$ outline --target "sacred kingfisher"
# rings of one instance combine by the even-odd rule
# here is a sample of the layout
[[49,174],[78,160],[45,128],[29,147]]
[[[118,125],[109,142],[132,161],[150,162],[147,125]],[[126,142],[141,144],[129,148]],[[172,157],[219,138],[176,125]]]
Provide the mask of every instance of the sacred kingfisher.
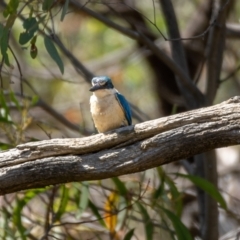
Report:
[[132,124],[131,114],[131,110],[129,104],[123,95],[120,94],[114,87],[112,82],[110,78],[106,76],[100,76],[92,78],[92,86],[90,90],[93,94],[90,99],[90,109],[95,126],[100,134],[108,131]]

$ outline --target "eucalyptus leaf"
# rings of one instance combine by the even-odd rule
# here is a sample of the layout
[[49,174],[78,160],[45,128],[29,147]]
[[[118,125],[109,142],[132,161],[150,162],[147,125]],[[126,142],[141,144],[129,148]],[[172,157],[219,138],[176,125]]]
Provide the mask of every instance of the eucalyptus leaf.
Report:
[[42,4],[42,10],[45,11],[49,11],[51,8],[54,2],[54,0],[44,0]]
[[68,9],[69,4],[69,0],[65,0],[65,2],[62,10],[61,17],[61,21],[63,21]]
[[197,176],[192,175],[178,174],[176,175],[187,179],[188,179],[198,187],[205,191],[207,193],[220,204],[221,207],[226,210],[227,209],[227,205],[224,199],[221,194],[215,186],[210,182],[205,179],[202,178]]
[[130,229],[132,230],[129,230],[127,234],[125,236],[123,240],[131,240],[133,236],[134,232],[135,229]]
[[62,74],[64,73],[64,66],[62,61],[60,57],[54,44],[48,36],[46,36],[45,35],[44,40],[45,47],[47,51],[53,60],[55,61],[59,68]]
[[146,236],[145,239],[150,240],[154,239],[153,238],[154,228],[154,226],[148,213],[146,209],[143,205],[138,202],[137,201],[137,205],[141,213],[142,217],[142,218],[144,221],[145,232]]
[[167,209],[163,208],[161,208],[170,220],[172,223],[177,236],[177,239],[189,240],[193,240],[193,239],[189,231],[186,227],[181,221],[179,217],[174,214],[174,213]]

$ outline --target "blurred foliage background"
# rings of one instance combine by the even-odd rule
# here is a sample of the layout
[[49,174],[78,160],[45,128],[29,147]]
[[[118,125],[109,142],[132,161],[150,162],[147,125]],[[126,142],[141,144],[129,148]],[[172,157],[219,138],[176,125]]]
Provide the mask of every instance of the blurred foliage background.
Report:
[[[168,9],[167,1],[145,0],[108,1],[64,0],[3,0],[0,4],[0,43],[1,47],[0,80],[1,87],[0,100],[0,150],[10,149],[21,143],[54,138],[68,138],[88,136],[96,132],[89,112],[90,82],[92,77],[98,75],[107,75],[111,77],[116,88],[123,93],[132,105],[135,123],[161,117],[193,108],[179,86],[177,73],[152,50],[150,45],[154,45],[170,58],[177,43],[182,44],[187,70],[175,59],[175,64],[179,64],[201,92],[205,100],[204,104],[199,102],[195,108],[221,102],[240,93],[240,50],[239,46],[240,32],[240,1],[200,0],[186,0],[172,1],[174,11]],[[195,160],[191,159],[126,176],[98,181],[71,183],[24,191],[6,195],[0,197],[0,239],[167,239],[235,239],[240,232],[239,146],[215,150],[217,176],[213,180],[193,169],[198,166]],[[215,208],[201,203],[201,189],[213,198],[218,211],[212,219],[205,220],[205,212],[210,212]],[[171,40],[171,28],[173,24],[166,24],[171,17],[166,14],[167,10],[177,17],[177,23],[182,37],[189,40]],[[145,45],[142,35],[148,38],[152,44]]]

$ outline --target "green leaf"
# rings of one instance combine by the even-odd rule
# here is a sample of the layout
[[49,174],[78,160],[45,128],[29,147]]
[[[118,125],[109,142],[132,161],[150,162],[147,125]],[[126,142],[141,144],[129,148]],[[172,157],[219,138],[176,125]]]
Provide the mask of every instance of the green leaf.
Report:
[[24,199],[22,200],[17,199],[16,204],[16,206],[13,212],[13,222],[17,228],[21,236],[21,239],[26,240],[26,235],[24,233],[26,230],[27,229],[23,226],[22,221],[22,217],[21,213],[23,208],[26,204],[26,203]]
[[11,90],[9,94],[11,100],[14,102],[19,112],[20,110],[21,112],[21,107],[16,97],[15,96],[15,95]]
[[30,42],[31,37],[32,39],[32,34],[31,34],[27,32],[22,32],[24,33],[20,33],[19,39],[19,43],[22,45],[26,44],[29,40]]
[[142,215],[144,223],[145,231],[146,236],[145,239],[150,240],[154,239],[153,238],[154,228],[154,226],[148,213],[146,209],[138,202],[137,201],[137,205]]
[[31,43],[33,45],[35,45],[37,40],[37,35],[36,35],[32,38]]
[[37,96],[33,96],[31,100],[31,105],[34,106],[39,102],[39,97]]
[[127,193],[128,193],[128,191],[126,187],[122,181],[117,177],[113,177],[112,180],[116,186],[121,195],[126,197]]
[[125,236],[123,240],[131,240],[133,236],[135,228],[134,230],[134,228],[130,230],[129,230],[127,234]]
[[178,216],[180,217],[182,212],[182,196],[178,190],[175,184],[170,177],[166,176],[166,177],[165,181],[168,186],[172,196],[172,201],[176,210]]
[[13,122],[12,123],[11,118],[9,114],[9,107],[8,107],[4,96],[1,90],[0,93],[0,122],[2,122],[12,124]]
[[47,35],[46,37],[45,35],[44,40],[45,47],[47,51],[54,61],[55,61],[59,68],[62,74],[64,73],[64,66],[62,61],[60,57],[54,44]]
[[23,33],[20,33],[19,37],[19,41],[18,42],[22,45],[23,45],[29,42],[31,39],[33,35],[31,33],[25,32],[21,32]]
[[26,202],[27,205],[27,201],[28,202],[39,194],[40,194],[47,191],[47,189],[45,188],[38,188],[40,189],[35,189],[26,191],[25,194],[24,198]]
[[51,8],[54,2],[54,0],[44,0],[43,4],[42,5],[42,10],[45,11],[49,11]]
[[178,174],[176,175],[188,179],[198,187],[205,191],[207,193],[220,204],[221,207],[226,210],[227,209],[227,205],[224,199],[218,190],[213,184],[206,180],[202,178],[197,176],[181,174]]
[[31,58],[34,59],[36,58],[38,53],[38,49],[36,45],[35,44],[31,44],[30,53]]
[[154,204],[158,198],[163,194],[165,179],[166,175],[162,168],[160,167],[158,167],[157,170],[159,177],[159,178],[161,182],[159,186],[153,193],[152,200],[153,198]]
[[8,118],[3,118],[0,113],[0,122],[3,122],[7,124],[14,124],[14,122],[11,122],[13,121],[6,119]]
[[9,220],[11,219],[11,216],[7,209],[7,206],[2,206],[1,209],[1,218],[3,221],[3,223],[1,227],[3,231],[0,232],[1,239],[14,239],[14,234],[9,224]]
[[102,218],[102,217],[99,213],[97,208],[91,201],[90,199],[89,201],[89,206],[93,213],[96,217],[97,218],[99,223],[104,227],[106,228],[106,225],[103,219]]
[[62,10],[61,17],[61,21],[63,21],[68,9],[69,4],[69,0],[65,0],[65,2]]
[[19,39],[19,43],[22,45],[26,44],[29,41],[34,37],[34,33],[39,29],[37,20],[36,19],[31,17],[32,18],[28,18],[24,20],[23,25],[23,26],[26,31],[20,34]]
[[5,28],[2,30],[1,37],[1,42],[0,40],[1,44],[1,52],[3,56],[5,56],[3,55],[7,52],[8,46],[8,34],[9,32],[7,28]]
[[0,142],[0,151],[7,150],[13,147],[12,145],[5,143]]
[[46,190],[42,189],[38,189],[36,190],[32,190],[26,191],[24,197],[21,199],[16,198],[16,206],[13,211],[13,222],[17,228],[20,234],[22,240],[26,240],[27,239],[26,234],[26,228],[23,226],[22,221],[22,211],[25,205],[32,199],[37,195],[42,192]]
[[1,38],[3,34],[4,28],[3,24],[1,22],[0,24],[0,41],[1,43]]
[[69,195],[69,188],[68,188],[64,185],[62,185],[61,188],[61,198],[59,207],[57,212],[56,213],[56,218],[55,216],[56,221],[60,220],[61,216],[64,214],[68,203]]
[[83,212],[85,211],[88,206],[89,200],[89,184],[86,180],[86,182],[82,182],[81,193],[81,195],[79,203],[79,213],[78,217],[80,217]]
[[17,12],[17,9],[19,4],[19,0],[10,0],[10,1],[7,6],[4,10],[3,12],[3,16],[6,18],[9,14],[12,14]]
[[38,32],[39,26],[38,28],[38,23],[36,19],[36,18],[31,17],[26,19],[25,19],[23,23],[23,25],[24,29],[28,32],[35,33],[37,30]]
[[6,65],[10,66],[9,60],[7,52],[8,48],[8,39],[9,31],[8,29],[4,27],[1,31],[0,46],[1,44],[0,48],[1,46],[1,52],[4,59],[4,61],[6,64]]
[[177,239],[182,240],[193,240],[193,239],[190,233],[186,227],[176,215],[172,212],[167,209],[161,207],[161,208],[167,216],[171,221],[174,227],[177,237]]

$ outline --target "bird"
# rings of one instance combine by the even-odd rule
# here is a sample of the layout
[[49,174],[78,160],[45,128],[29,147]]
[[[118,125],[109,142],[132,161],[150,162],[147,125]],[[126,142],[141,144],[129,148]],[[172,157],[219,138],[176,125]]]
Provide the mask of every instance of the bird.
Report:
[[90,98],[90,110],[95,126],[99,133],[104,133],[111,130],[130,125],[132,124],[132,120],[131,109],[129,104],[125,97],[115,89],[111,79],[107,76],[98,76],[93,78],[91,82],[93,86],[88,90],[94,93],[92,95]]

